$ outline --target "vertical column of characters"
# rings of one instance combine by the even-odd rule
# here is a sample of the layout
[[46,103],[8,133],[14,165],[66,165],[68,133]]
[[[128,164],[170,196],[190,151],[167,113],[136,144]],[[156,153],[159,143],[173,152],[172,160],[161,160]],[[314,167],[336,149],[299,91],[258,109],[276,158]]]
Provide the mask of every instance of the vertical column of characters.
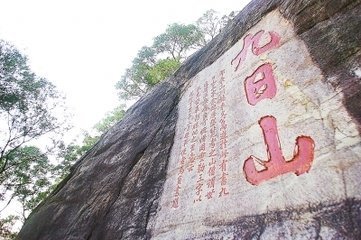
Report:
[[222,70],[220,73],[219,89],[218,96],[218,101],[220,113],[220,121],[219,119],[220,125],[219,134],[220,156],[220,161],[219,168],[221,172],[220,182],[221,188],[220,192],[219,193],[219,197],[221,197],[229,194],[227,184],[228,186],[228,177],[227,164],[228,160],[227,158],[228,154],[227,147],[228,138],[227,129],[226,117],[225,102],[225,78],[224,76],[225,70]]
[[193,91],[189,94],[189,99],[187,113],[188,118],[187,123],[185,127],[186,129],[182,139],[182,143],[181,150],[179,165],[177,176],[177,180],[174,192],[172,203],[172,207],[174,208],[178,208],[179,206],[179,200],[181,185],[182,185],[183,175],[185,170],[185,166],[187,159],[187,150],[189,147],[188,145],[189,141],[189,137],[191,129],[191,123],[193,107],[193,101],[194,95]]
[[195,105],[194,116],[192,123],[191,142],[190,154],[189,158],[188,169],[189,172],[192,172],[194,168],[196,159],[196,155],[195,151],[196,147],[197,139],[199,131],[198,129],[200,116],[200,108],[199,110],[200,104],[200,87],[197,87],[194,105]]
[[194,201],[195,202],[203,201],[202,200],[202,195],[204,183],[205,168],[206,146],[207,132],[208,110],[209,110],[208,103],[208,89],[209,85],[207,81],[206,81],[203,86],[202,112],[201,117],[201,126],[198,152],[199,152],[198,158],[199,162],[198,163],[197,170],[198,178],[196,184],[196,197]]
[[207,199],[212,199],[215,192],[216,176],[216,160],[217,156],[216,141],[216,135],[217,131],[216,124],[216,114],[217,104],[216,85],[216,81],[215,76],[212,78],[210,94],[211,95],[210,122],[210,127],[209,131],[210,139],[209,148],[209,152],[208,156],[210,160],[208,164],[208,174],[207,187],[208,189],[206,195]]
[[[258,185],[263,182],[284,174],[292,172],[298,176],[309,171],[311,167],[314,156],[314,142],[312,138],[308,136],[300,136],[296,138],[296,147],[294,151],[294,155],[292,159],[287,161],[284,157],[282,151],[275,116],[264,116],[259,120],[259,124],[262,130],[268,158],[265,162],[252,155],[244,161],[243,170],[247,181],[254,185]],[[276,80],[273,70],[273,65],[269,62],[264,62],[256,68],[254,72],[244,80],[244,84],[247,102],[252,106],[256,106],[261,100],[272,99],[276,96],[277,91]],[[234,71],[238,70],[246,60],[247,54],[253,54],[259,56],[264,53],[280,46],[281,37],[276,31],[269,31],[267,34],[263,29],[255,34],[247,34],[243,40],[243,46],[241,50],[231,62],[234,67]],[[259,171],[256,169],[255,162],[261,164],[265,169]],[[261,41],[269,34],[268,42]]]

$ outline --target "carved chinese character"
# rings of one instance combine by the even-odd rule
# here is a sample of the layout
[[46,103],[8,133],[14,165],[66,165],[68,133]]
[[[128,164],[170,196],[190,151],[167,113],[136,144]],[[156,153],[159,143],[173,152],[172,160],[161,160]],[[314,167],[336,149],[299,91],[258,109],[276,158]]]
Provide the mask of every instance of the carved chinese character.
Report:
[[254,106],[260,101],[266,98],[272,99],[276,94],[277,89],[276,88],[275,78],[273,74],[272,66],[269,62],[260,66],[253,72],[251,76],[247,77],[245,81],[245,87],[246,97],[249,104]]
[[215,191],[213,188],[211,191],[207,192],[206,196],[207,198],[208,199],[214,198],[213,197],[213,193],[214,195]]
[[197,172],[200,173],[204,171],[205,167],[205,166],[204,162],[200,162],[198,165],[198,167]]
[[253,54],[257,56],[269,50],[278,46],[280,41],[280,37],[277,33],[272,31],[268,32],[270,38],[269,42],[265,44],[262,46],[260,46],[260,42],[262,37],[263,36],[265,31],[261,30],[254,35],[250,34],[246,35],[243,40],[243,45],[242,49],[232,61],[231,60],[231,65],[235,65],[235,70],[233,71],[237,71],[241,64],[245,61],[247,54],[248,49],[252,44],[252,50]]
[[216,178],[214,177],[210,178],[209,178],[207,182],[208,189],[209,188],[214,188],[215,186],[215,182]]
[[[260,126],[262,129],[269,159],[266,162],[251,156],[244,162],[243,170],[247,181],[254,185],[258,185],[262,182],[286,173],[294,173],[298,176],[309,171],[311,167],[314,156],[314,142],[312,138],[307,136],[299,136],[296,140],[296,146],[293,158],[287,162],[282,153],[282,152],[277,129],[276,120],[273,116],[265,116],[259,122]],[[256,161],[264,167],[264,169],[260,171],[256,169],[254,160]]]
[[211,176],[215,175],[216,167],[217,166],[214,165],[210,166],[208,172],[209,176]]
[[172,208],[178,208],[179,206],[179,198],[176,198],[172,200]]
[[220,192],[219,193],[219,197],[221,197],[229,194],[229,193],[225,187],[222,187]]
[[228,173],[224,172],[223,171],[221,178],[220,177],[221,183],[222,187],[223,186],[227,184],[228,178],[227,180]]

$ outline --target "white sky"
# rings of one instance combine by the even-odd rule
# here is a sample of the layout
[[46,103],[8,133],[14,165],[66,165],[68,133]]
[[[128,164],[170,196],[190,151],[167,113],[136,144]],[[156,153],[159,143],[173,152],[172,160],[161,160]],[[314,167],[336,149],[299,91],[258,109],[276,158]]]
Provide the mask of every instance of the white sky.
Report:
[[31,66],[34,72],[52,82],[66,95],[68,107],[74,115],[73,122],[75,129],[90,129],[93,125],[104,117],[106,112],[110,111],[119,104],[114,85],[120,78],[126,68],[130,66],[132,60],[142,46],[151,44],[153,38],[164,31],[167,25],[175,22],[186,23],[194,23],[207,9],[213,9],[223,14],[227,14],[232,11],[240,10],[247,4],[249,0],[184,0],[180,1],[146,0],[117,1],[113,0],[92,1],[88,0],[64,0],[60,1],[38,0],[0,0],[0,38],[10,42],[25,53],[29,58]]

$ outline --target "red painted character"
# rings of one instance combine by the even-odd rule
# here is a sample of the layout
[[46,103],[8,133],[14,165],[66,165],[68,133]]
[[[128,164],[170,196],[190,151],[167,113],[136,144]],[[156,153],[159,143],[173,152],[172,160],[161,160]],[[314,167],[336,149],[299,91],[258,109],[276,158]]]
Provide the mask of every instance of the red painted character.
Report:
[[[309,171],[311,167],[314,156],[314,142],[312,138],[307,136],[299,136],[296,140],[296,146],[293,158],[287,162],[282,153],[276,123],[276,119],[272,116],[264,116],[259,122],[262,129],[269,159],[266,161],[262,161],[251,155],[244,163],[243,170],[247,181],[254,185],[258,185],[262,182],[286,173],[295,173],[296,175],[300,175]],[[262,165],[265,169],[257,172],[254,161],[256,161]]]
[[246,78],[245,83],[245,87],[246,97],[249,104],[254,106],[260,101],[266,98],[272,99],[276,94],[277,89],[276,87],[275,78],[273,74],[272,65],[269,63],[265,63],[257,68],[252,75]]
[[247,51],[250,45],[251,46],[252,44],[252,50],[253,54],[257,56],[269,50],[278,46],[280,42],[280,37],[277,33],[272,31],[268,32],[270,37],[270,41],[262,46],[260,46],[260,41],[265,32],[266,31],[262,30],[253,35],[251,34],[246,35],[243,40],[243,45],[242,49],[237,55],[231,62],[231,65],[235,65],[235,70],[233,71],[237,71],[240,66],[245,60],[247,55]]

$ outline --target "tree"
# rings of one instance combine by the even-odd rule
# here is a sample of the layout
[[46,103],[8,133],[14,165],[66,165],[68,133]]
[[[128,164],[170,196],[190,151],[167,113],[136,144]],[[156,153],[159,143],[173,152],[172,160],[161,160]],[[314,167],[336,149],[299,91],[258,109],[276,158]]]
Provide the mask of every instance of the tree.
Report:
[[189,50],[196,49],[196,47],[202,39],[202,34],[200,30],[195,25],[191,24],[187,25],[174,23],[169,25],[165,32],[159,35],[154,39],[153,48],[155,48],[158,53],[167,53],[175,60],[179,60],[181,61],[185,59]]
[[233,19],[236,14],[237,13],[233,11],[228,15],[224,15],[222,16],[221,17],[219,13],[212,9],[209,9],[211,10],[207,10],[196,22],[196,25],[201,33],[203,37],[201,41],[201,46],[205,46],[208,42],[215,38],[228,23],[229,21]]
[[1,175],[0,181],[1,185],[2,195],[9,191],[11,192],[10,198],[8,201],[9,204],[14,198],[22,205],[22,218],[24,221],[29,212],[41,202],[49,192],[49,188],[52,184],[49,174],[54,167],[49,161],[47,155],[41,152],[39,148],[32,146],[25,146],[13,151],[7,155],[7,157],[14,167],[9,168],[5,173]]
[[204,15],[197,20],[196,25],[192,24],[187,25],[183,24],[174,23],[168,26],[165,32],[155,37],[151,47],[146,46],[142,47],[134,59],[130,68],[126,69],[120,80],[115,84],[120,98],[124,100],[137,99],[151,89],[155,85],[172,75],[180,66],[183,61],[187,58],[192,51],[204,46],[217,35],[226,24],[235,16],[235,12],[232,12],[228,15],[220,16],[215,10],[208,10]]
[[19,220],[19,217],[14,215],[11,215],[3,219],[0,219],[0,237],[2,237],[2,239],[16,239],[16,236],[17,234],[11,230],[17,220]]
[[217,12],[212,9],[210,9],[205,12],[196,22],[197,27],[198,27],[203,34],[202,43],[203,47],[204,46],[218,34],[219,34],[221,27],[221,23],[220,18],[217,13]]
[[77,160],[78,160],[92,148],[99,139],[99,136],[92,136],[87,132],[83,132],[83,139],[80,145],[75,143],[74,141],[68,145],[62,144],[59,147],[58,158],[62,160],[59,164],[54,167],[54,174],[57,178],[52,188],[53,188],[67,176],[70,172],[71,168]]
[[[34,208],[46,195],[51,185],[51,180],[50,176],[53,166],[50,162],[47,155],[51,149],[44,149],[43,153],[39,148],[29,145],[33,140],[50,133],[60,134],[68,129],[65,123],[66,119],[60,119],[59,115],[66,115],[64,105],[63,99],[56,89],[54,85],[44,78],[38,76],[32,72],[27,62],[27,58],[12,45],[0,39],[0,200],[7,202],[6,207],[15,199],[22,205],[22,218],[24,219],[30,210]],[[2,234],[6,232],[3,228],[8,225],[2,224]],[[9,223],[6,219],[2,219],[0,223]],[[54,140],[55,146],[58,142]]]
[[55,111],[62,107],[61,97],[56,90],[54,85],[45,79],[37,76],[32,72],[27,64],[27,58],[11,45],[3,41],[0,41],[0,118],[1,124],[0,130],[1,134],[0,139],[0,174],[4,174],[7,169],[17,167],[10,160],[8,156],[22,146],[22,145],[47,133],[60,130],[64,122],[60,122],[55,115]]
[[149,83],[146,75],[150,68],[150,66],[139,61],[139,59],[134,59],[131,67],[126,69],[125,73],[121,78],[116,84],[116,88],[119,90],[119,94],[120,98],[126,100],[130,100],[141,96],[148,91],[152,87]]
[[121,99],[126,100],[135,99],[141,96],[151,89],[154,85],[168,77],[176,71],[179,67],[181,63],[179,59],[166,58],[164,59],[155,60],[155,56],[146,55],[142,52],[139,52],[137,57],[133,60],[132,66],[126,70],[125,74],[121,78],[121,80],[116,83],[116,87],[119,91],[119,95]]
[[195,49],[199,45],[202,38],[202,34],[195,25],[191,24],[187,25],[174,23],[174,24],[169,25],[165,32],[155,37],[151,47],[146,46],[142,47],[132,62],[132,66],[126,70],[124,74],[116,85],[116,87],[119,91],[119,95],[121,99],[127,100],[139,98],[156,84],[165,79],[175,72],[179,67],[182,61],[186,58],[190,51]]
[[171,75],[180,67],[181,63],[179,60],[167,58],[166,59],[162,59],[157,62],[153,67],[149,69],[148,73],[148,82],[151,87],[152,87],[157,84]]

